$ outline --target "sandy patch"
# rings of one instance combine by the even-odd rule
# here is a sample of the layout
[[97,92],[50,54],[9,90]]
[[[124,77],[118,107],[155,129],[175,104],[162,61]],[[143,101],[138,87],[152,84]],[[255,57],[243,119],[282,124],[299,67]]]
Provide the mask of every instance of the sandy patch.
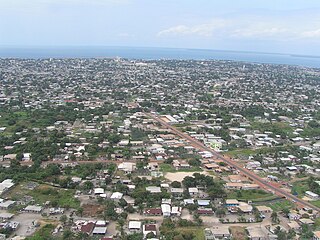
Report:
[[[175,181],[181,182],[186,176],[194,176],[192,175],[196,172],[166,172],[168,173],[165,173],[164,177],[170,181],[172,182]],[[206,175],[208,175],[212,176],[205,171],[201,172],[197,172],[198,173]],[[214,178],[213,175],[212,177]]]

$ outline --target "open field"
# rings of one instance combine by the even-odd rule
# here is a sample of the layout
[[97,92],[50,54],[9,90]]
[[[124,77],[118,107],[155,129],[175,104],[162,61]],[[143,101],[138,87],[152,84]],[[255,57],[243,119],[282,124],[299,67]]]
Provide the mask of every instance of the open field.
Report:
[[243,190],[241,191],[233,191],[228,193],[227,197],[230,199],[236,199],[244,201],[246,201],[250,200],[254,202],[261,201],[268,201],[276,198],[278,197],[270,193],[266,192],[262,190]]
[[6,197],[10,198],[14,200],[19,201],[32,197],[34,204],[43,204],[49,201],[54,205],[67,208],[77,208],[80,206],[80,202],[74,197],[75,190],[69,189],[63,189],[44,184],[41,184],[32,190],[25,187],[26,182],[16,186],[6,194]]
[[[181,182],[186,176],[191,176],[195,173],[193,172],[177,172],[171,173],[173,172],[168,172],[164,174],[164,177],[170,181],[173,182],[173,181],[177,181]],[[209,175],[208,172],[202,171],[204,172],[198,172],[201,174]],[[214,178],[211,174],[210,176],[212,176]]]
[[247,234],[244,228],[242,227],[236,226],[232,226],[231,228],[230,226],[230,231],[233,237],[233,239],[240,240],[246,240],[247,238]]
[[203,170],[199,167],[192,167],[188,169],[177,170],[170,164],[169,164],[164,163],[160,164],[160,170],[164,172],[199,172]]
[[287,208],[290,209],[294,208],[294,204],[288,200],[281,200],[273,202],[269,204],[266,204],[275,211],[277,212],[282,211],[282,210]]
[[205,240],[204,231],[205,230],[200,227],[186,227],[182,228],[177,228],[176,230],[181,233],[183,234],[184,233],[190,234],[191,232],[194,236],[193,240]]

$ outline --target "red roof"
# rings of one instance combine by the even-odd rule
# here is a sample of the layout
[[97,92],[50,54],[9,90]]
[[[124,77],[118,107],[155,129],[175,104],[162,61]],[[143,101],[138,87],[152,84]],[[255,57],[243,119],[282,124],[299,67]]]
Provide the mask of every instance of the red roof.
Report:
[[91,234],[95,226],[95,223],[91,222],[88,223],[81,226],[81,230],[79,231],[89,234]]
[[197,212],[199,214],[213,214],[213,211],[212,210],[202,209],[198,209]]
[[151,208],[149,209],[145,209],[144,213],[146,214],[155,215],[161,215],[162,214],[162,210],[159,208]]
[[148,224],[144,226],[146,232],[147,231],[156,231],[156,225],[154,224]]

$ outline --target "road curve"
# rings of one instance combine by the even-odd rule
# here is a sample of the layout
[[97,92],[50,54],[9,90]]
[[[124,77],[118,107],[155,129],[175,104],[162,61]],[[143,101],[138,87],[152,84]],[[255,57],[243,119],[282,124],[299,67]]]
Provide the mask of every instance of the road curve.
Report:
[[244,175],[246,176],[261,187],[268,191],[281,197],[285,197],[286,199],[290,200],[300,207],[307,207],[320,212],[320,208],[317,207],[312,204],[297,197],[291,194],[269,182],[267,182],[263,179],[251,171],[241,166],[230,158],[226,157],[219,153],[207,147],[199,141],[189,136],[188,134],[184,133],[163,120],[156,115],[151,113],[144,113],[149,117],[163,125],[182,138],[189,141],[191,145],[203,151],[207,151],[211,153],[218,159],[222,160],[230,166],[236,169]]

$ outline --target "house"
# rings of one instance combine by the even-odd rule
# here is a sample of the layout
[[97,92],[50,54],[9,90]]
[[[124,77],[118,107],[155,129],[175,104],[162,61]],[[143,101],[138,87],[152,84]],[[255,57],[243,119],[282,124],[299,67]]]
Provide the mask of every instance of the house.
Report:
[[194,204],[194,199],[184,199],[184,205]]
[[191,197],[197,197],[199,193],[199,192],[198,188],[192,187],[188,189],[188,191]]
[[147,224],[143,225],[143,234],[145,238],[149,233],[153,233],[155,237],[157,234],[157,229],[155,224]]
[[3,212],[1,213],[0,214],[0,220],[6,220],[11,219],[14,215],[14,214]]
[[127,174],[129,174],[133,172],[136,168],[136,164],[131,162],[123,162],[118,165],[118,169],[125,172]]
[[173,206],[171,209],[171,216],[179,216],[177,217],[181,216],[182,208],[177,206]]
[[102,188],[95,188],[94,190],[94,194],[97,195],[104,194],[104,189]]
[[183,190],[184,192],[183,188],[171,188],[170,191],[172,195],[172,196],[177,197],[181,197],[183,194]]
[[197,214],[202,215],[213,215],[214,213],[212,209],[210,208],[198,208],[197,210]]
[[0,196],[10,189],[14,186],[13,180],[11,179],[7,179],[3,181],[0,184]]
[[311,191],[306,191],[305,193],[306,197],[307,197],[313,200],[318,200],[319,199],[319,195]]
[[241,190],[243,186],[243,183],[237,182],[228,182],[224,185],[226,189],[234,189]]
[[266,234],[265,234],[261,228],[262,227],[247,227],[248,235],[250,240],[266,240],[268,239]]
[[258,184],[248,183],[244,184],[243,183],[242,189],[244,190],[248,190],[259,189],[260,187]]
[[210,200],[197,200],[197,202],[198,206],[203,207],[211,206],[210,205]]
[[11,200],[7,200],[7,201],[0,202],[0,209],[4,209],[6,210],[10,208],[14,205],[15,205],[16,202]]
[[171,205],[172,201],[171,199],[167,199],[163,198],[161,201],[162,204],[166,204]]
[[230,182],[235,183],[240,183],[245,179],[240,175],[229,175],[228,177]]
[[128,228],[130,232],[140,232],[141,230],[141,225],[142,225],[140,221],[129,221],[129,223]]
[[250,205],[244,202],[240,202],[238,208],[240,210],[244,213],[251,213],[253,209],[254,208]]
[[314,231],[313,233],[314,237],[313,235],[313,240],[320,240],[320,231]]
[[289,229],[294,229],[292,230],[298,231],[302,228],[301,227],[296,221],[293,221],[286,224],[289,226]]
[[270,207],[264,206],[256,206],[257,210],[261,213],[271,213],[273,211]]
[[314,223],[314,221],[308,218],[300,218],[299,221],[301,224],[313,225]]
[[103,226],[95,226],[92,232],[93,235],[105,235],[107,232],[107,227]]
[[95,226],[95,223],[93,222],[86,222],[82,225],[81,226],[80,231],[83,233],[87,233],[85,234],[90,235],[92,233]]
[[28,212],[37,213],[41,213],[43,209],[42,206],[33,205],[29,205],[23,209],[25,210],[23,211]]
[[239,201],[235,199],[227,199],[226,202],[226,207],[235,207],[239,206]]
[[171,213],[171,206],[168,204],[161,204],[161,210],[164,217],[170,217]]
[[3,156],[3,161],[8,161],[15,160],[17,155],[18,154],[8,154]]
[[216,239],[220,239],[231,238],[231,234],[229,230],[229,227],[227,226],[215,226],[210,229],[213,235]]
[[183,169],[187,169],[191,167],[189,163],[184,160],[173,160],[172,164],[173,166],[176,170]]
[[144,212],[145,215],[154,216],[160,216],[162,215],[162,211],[161,208],[147,208],[149,209],[145,209]]
[[151,193],[161,193],[161,188],[160,187],[152,186],[148,186],[147,188],[146,186],[146,191],[150,192]]
[[115,201],[120,201],[118,200],[122,199],[123,195],[124,194],[119,192],[116,192],[112,193],[112,194],[110,198],[111,199]]

